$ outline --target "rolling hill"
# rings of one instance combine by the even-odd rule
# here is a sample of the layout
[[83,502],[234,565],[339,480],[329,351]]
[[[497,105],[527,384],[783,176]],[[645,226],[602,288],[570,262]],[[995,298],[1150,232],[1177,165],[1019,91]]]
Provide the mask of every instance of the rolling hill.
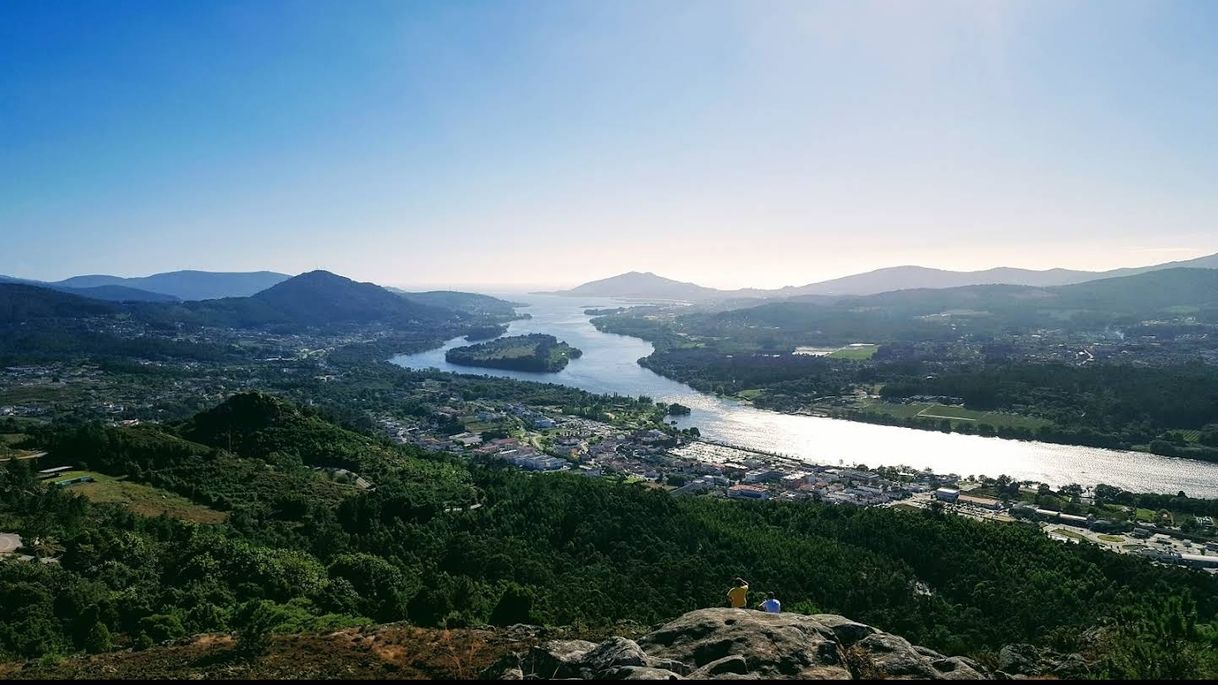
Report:
[[362,283],[324,271],[314,271],[290,278],[252,296],[183,302],[169,305],[153,304],[130,305],[135,315],[145,320],[167,325],[178,323],[219,327],[250,328],[274,326],[295,330],[333,326],[377,324],[398,328],[420,324],[434,324],[459,320],[465,315],[454,311],[415,303],[374,284]]
[[614,297],[690,301],[701,301],[731,296],[733,292],[704,287],[692,283],[676,281],[662,277],[650,272],[631,272],[583,284],[569,290],[546,293],[568,296]]
[[395,323],[441,321],[453,318],[453,310],[419,303],[400,296],[372,283],[362,283],[325,271],[318,270],[296,276],[252,296],[249,300],[271,308],[294,321],[311,325],[342,323]]
[[50,285],[75,289],[105,286],[120,286],[169,295],[175,298],[188,301],[250,296],[289,279],[288,275],[269,271],[247,272],[211,272],[192,270],[184,270],[155,274],[144,277],[127,278],[107,275],[82,275],[49,284]]
[[479,315],[487,315],[513,317],[515,313],[515,305],[511,302],[487,295],[454,291],[442,291],[408,292],[393,288],[386,288],[412,302],[423,305],[448,309]]
[[[107,303],[81,296],[62,288],[44,284],[0,283],[0,323],[15,323],[35,319],[69,319],[124,314],[146,322],[161,325],[181,324],[241,328],[276,326],[296,329],[351,325],[380,324],[395,328],[458,322],[474,315],[447,308],[422,304],[370,283],[361,283],[324,271],[314,271],[288,279],[252,296],[195,301],[142,301]],[[127,290],[122,286],[94,286],[82,290],[111,289]]]
[[676,300],[692,302],[722,302],[728,300],[862,296],[909,289],[938,289],[985,285],[1013,285],[1039,287],[1054,287],[1171,269],[1218,269],[1218,254],[1190,260],[1097,272],[1064,269],[1036,270],[1002,267],[977,271],[963,272],[909,265],[883,268],[830,280],[769,290],[763,289],[721,290],[668,279],[652,273],[632,272],[583,284],[574,288],[553,293],[565,296],[590,296]]
[[753,337],[768,332],[832,331],[836,335],[861,339],[887,339],[895,337],[929,339],[942,335],[955,336],[959,325],[974,330],[1001,330],[1006,326],[1090,328],[1191,315],[1218,322],[1218,270],[1177,268],[1061,286],[980,285],[935,289],[909,289],[864,296],[843,297],[827,302],[784,299],[729,311],[692,314],[685,318],[699,333]]
[[111,315],[119,312],[120,308],[115,305],[48,288],[18,283],[0,283],[0,324],[15,324],[38,319],[67,319]]
[[915,266],[896,266],[797,287],[784,288],[774,292],[776,296],[785,297],[811,295],[867,295],[898,290],[922,288],[948,288],[978,285],[1000,284],[1048,287],[1082,282],[1102,277],[1101,273],[1060,269],[1054,269],[1041,271],[1003,267],[978,271],[962,272]]
[[113,302],[176,302],[179,298],[172,295],[118,285],[105,285],[82,287],[68,287],[57,284],[5,276],[0,276],[0,283],[12,283],[45,288],[92,299]]

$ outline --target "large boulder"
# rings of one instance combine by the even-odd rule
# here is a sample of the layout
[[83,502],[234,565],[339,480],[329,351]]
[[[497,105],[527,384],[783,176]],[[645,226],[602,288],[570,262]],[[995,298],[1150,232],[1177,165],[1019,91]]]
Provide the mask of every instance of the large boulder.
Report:
[[[695,611],[684,615],[644,636],[638,642],[622,637],[612,637],[598,644],[580,640],[553,640],[533,646],[527,653],[513,654],[484,671],[484,677],[506,679],[670,680],[675,679],[991,679],[991,675],[977,663],[962,657],[948,657],[930,649],[910,644],[904,639],[836,615],[773,614],[745,609],[714,608]],[[1007,662],[1012,666],[1027,654],[1016,648],[1007,651]],[[1031,657],[1044,657],[1033,650]]]
[[580,668],[591,672],[592,676],[601,676],[616,668],[625,667],[642,667],[648,665],[649,657],[635,641],[620,637],[611,637],[584,654],[580,660]]
[[954,679],[971,680],[986,679],[990,676],[976,663],[960,657],[946,657],[931,650],[911,645],[906,639],[886,633],[875,633],[861,640],[849,649],[848,656],[852,669],[856,676],[868,679]]
[[1039,649],[1029,644],[1012,644],[1001,648],[998,657],[998,669],[1007,674],[1021,674],[1033,676],[1050,676],[1063,679],[1082,679],[1090,676],[1090,666],[1079,654],[1061,654],[1048,649]]
[[580,678],[585,656],[597,647],[595,643],[583,640],[552,640],[531,648],[526,657],[522,660],[521,667],[524,673],[547,679]]
[[[692,677],[740,676],[746,674],[768,679],[787,678],[846,679],[851,677],[839,642],[832,629],[812,617],[798,614],[773,614],[743,609],[713,608],[688,613],[644,637],[639,644],[647,654],[682,662],[696,667]],[[741,657],[746,673],[739,673],[739,659],[714,667],[720,671],[715,673],[700,670],[733,656]]]
[[878,629],[846,618],[839,615],[827,614],[815,614],[812,618],[831,630],[844,647],[849,647],[870,635],[880,632]]
[[676,680],[683,679],[681,675],[672,671],[663,669],[643,666],[625,666],[612,669],[601,674],[598,679],[609,680]]
[[1030,644],[1022,643],[1009,645],[1001,649],[998,656],[998,669],[1009,674],[1019,673],[1033,675],[1039,672],[1040,655],[1036,647]]

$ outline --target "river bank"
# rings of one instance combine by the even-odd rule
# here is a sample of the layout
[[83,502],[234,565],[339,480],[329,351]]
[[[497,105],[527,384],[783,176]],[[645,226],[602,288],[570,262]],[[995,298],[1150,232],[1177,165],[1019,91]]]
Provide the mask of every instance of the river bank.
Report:
[[511,322],[508,334],[544,333],[554,335],[585,352],[556,374],[459,367],[445,362],[446,349],[467,343],[459,337],[431,350],[393,357],[392,362],[404,367],[513,378],[533,382],[562,384],[605,395],[647,396],[666,403],[677,402],[691,408],[690,415],[676,418],[678,428],[697,427],[706,439],[791,456],[806,462],[831,465],[912,466],[944,473],[1006,475],[1019,480],[1030,480],[1058,487],[1072,483],[1088,486],[1103,483],[1133,491],[1173,494],[1182,490],[1193,496],[1218,497],[1218,464],[1139,452],[926,430],[840,419],[778,413],[753,407],[741,401],[707,394],[640,366],[636,361],[653,353],[653,345],[639,338],[597,331],[584,312],[585,308],[621,306],[609,298],[570,298],[511,295],[511,300],[526,300],[531,318]]

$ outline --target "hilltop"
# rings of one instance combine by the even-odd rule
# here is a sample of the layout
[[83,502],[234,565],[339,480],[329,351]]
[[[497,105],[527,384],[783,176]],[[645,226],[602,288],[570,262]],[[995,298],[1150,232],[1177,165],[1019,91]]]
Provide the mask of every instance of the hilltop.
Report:
[[[93,662],[65,661],[61,675],[89,672],[165,674],[156,655],[179,660],[182,676],[245,673],[250,666],[201,649],[229,638],[175,642],[190,635],[235,633],[247,654],[290,641],[310,650],[335,633],[338,653],[356,644],[362,653],[413,654],[416,647],[365,640],[362,625],[407,621],[418,628],[463,629],[521,624],[582,627],[564,638],[637,637],[644,667],[696,672],[742,648],[741,656],[713,667],[767,675],[824,667],[826,674],[843,675],[840,653],[851,651],[831,619],[794,617],[794,613],[842,615],[929,648],[922,651],[896,639],[875,638],[875,655],[892,654],[911,669],[976,668],[929,651],[987,660],[1013,643],[1085,653],[1105,675],[1212,675],[1216,666],[1204,648],[1218,609],[1218,578],[1182,569],[1155,567],[1147,559],[1052,541],[1035,527],[891,509],[677,497],[651,485],[572,474],[531,475],[498,461],[433,453],[337,425],[316,411],[265,394],[244,393],[182,422],[134,426],[50,426],[37,438],[49,461],[125,482],[142,493],[166,492],[212,511],[206,519],[177,519],[185,504],[156,519],[118,502],[92,502],[68,487],[39,482],[23,461],[0,471],[0,509],[7,531],[40,542],[32,552],[60,559],[57,565],[0,560],[0,582],[11,610],[0,616],[0,655],[10,661],[108,652]],[[697,627],[620,633],[622,623],[671,625],[685,609],[721,605],[727,580],[744,572],[760,592],[775,592],[799,625],[777,631],[792,641],[767,663],[765,618],[703,615]],[[577,662],[597,675],[601,656],[634,651],[618,639],[608,647],[586,646]],[[298,658],[303,670],[360,663],[323,653]],[[20,671],[28,677],[56,675],[49,664]],[[869,630],[850,628],[853,638],[870,639]],[[1182,634],[1164,633],[1176,625],[1195,626]],[[1037,602],[1010,600],[1035,594]]]
[[0,283],[0,324],[11,324],[38,319],[71,319],[83,317],[104,316],[115,314],[120,310],[117,306],[94,299],[37,286],[17,283]]
[[468,315],[452,310],[421,304],[399,296],[375,284],[358,282],[326,271],[314,271],[290,278],[251,296],[175,303],[133,303],[126,308],[136,319],[162,324],[179,324],[243,328],[275,326],[297,329],[376,324],[396,328],[461,321]]
[[77,679],[104,676],[115,679],[325,679],[358,677],[384,679],[654,679],[961,679],[1009,678],[1013,676],[1086,677],[1090,667],[1079,655],[1058,655],[1024,647],[1005,650],[996,665],[1011,670],[995,673],[971,659],[945,656],[896,636],[836,615],[767,614],[751,610],[706,609],[691,612],[650,631],[634,630],[594,642],[570,628],[559,629],[520,625],[504,630],[491,627],[439,631],[400,625],[367,626],[314,635],[284,635],[270,638],[257,654],[242,651],[238,637],[222,633],[183,638],[142,651],[127,651],[66,660],[56,664],[0,664],[0,676],[10,679]]
[[[62,321],[100,317],[127,317],[139,322],[164,327],[180,325],[238,328],[274,328],[296,330],[375,325],[400,330],[418,330],[483,321],[496,323],[516,317],[512,304],[492,297],[468,293],[446,292],[399,294],[372,283],[363,283],[319,269],[287,279],[250,296],[192,301],[164,301],[166,296],[155,296],[138,301],[106,302],[45,284],[0,282],[0,323],[15,324],[34,319],[58,319]],[[121,286],[98,286],[92,289],[123,290]]]
[[320,269],[293,277],[254,295],[248,299],[270,308],[295,323],[311,325],[384,322],[401,324],[426,321],[442,321],[453,317],[452,310],[417,303],[397,295],[375,284],[358,282]]
[[587,283],[568,290],[551,293],[566,296],[586,296],[654,299],[687,301],[698,301],[724,296],[727,292],[662,277],[650,272],[631,272]]

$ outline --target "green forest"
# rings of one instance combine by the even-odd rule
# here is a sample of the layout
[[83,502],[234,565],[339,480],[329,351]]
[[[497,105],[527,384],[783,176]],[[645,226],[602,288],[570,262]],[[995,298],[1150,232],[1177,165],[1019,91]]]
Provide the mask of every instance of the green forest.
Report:
[[[650,625],[695,608],[718,605],[731,577],[746,576],[757,591],[773,592],[795,610],[841,613],[936,649],[991,661],[1003,645],[1021,641],[1084,653],[1099,660],[1101,675],[1125,677],[1217,676],[1218,578],[1081,545],[1055,543],[1030,525],[985,523],[931,512],[675,497],[644,485],[569,475],[529,475],[504,467],[401,447],[336,425],[314,411],[262,394],[243,394],[179,424],[155,427],[47,427],[31,438],[52,450],[47,462],[66,463],[172,491],[228,515],[217,525],[139,516],[116,505],[92,504],[65,488],[37,481],[26,462],[11,461],[0,476],[0,527],[22,535],[31,554],[60,559],[58,564],[0,561],[0,653],[9,658],[51,658],[72,653],[137,647],[202,631],[233,631],[252,649],[269,632],[321,631],[344,625],[405,620],[426,627],[529,623],[594,627],[625,620]],[[364,490],[335,475],[338,468],[359,474],[374,486]]]

